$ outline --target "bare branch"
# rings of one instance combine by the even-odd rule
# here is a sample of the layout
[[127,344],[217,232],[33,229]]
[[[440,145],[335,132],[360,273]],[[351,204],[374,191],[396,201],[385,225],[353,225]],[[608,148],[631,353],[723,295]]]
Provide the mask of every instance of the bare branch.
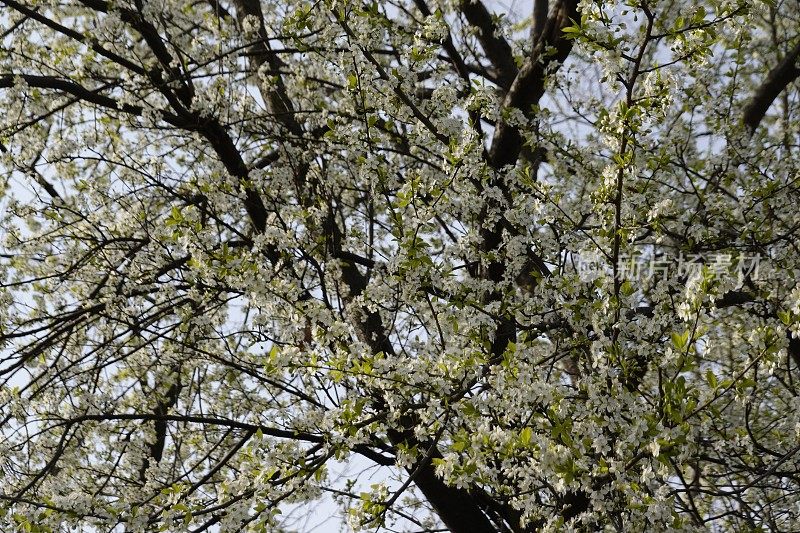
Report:
[[[552,66],[564,62],[572,48],[572,41],[566,38],[561,30],[571,24],[578,16],[576,0],[561,0],[555,7],[542,30],[541,35],[530,57],[528,57],[513,82],[503,102],[503,107],[508,109],[513,108],[520,109],[525,115],[529,114],[533,105],[537,104],[544,93],[545,77],[548,72],[552,73]],[[500,121],[496,127],[489,155],[489,160],[493,167],[498,169],[516,162],[522,148],[522,137],[517,127],[509,125],[506,121]],[[552,47],[553,53],[544,53]]]
[[755,132],[773,102],[778,96],[784,90],[800,76],[800,68],[797,64],[800,56],[800,42],[798,42],[779,64],[770,71],[764,81],[758,88],[744,109],[743,114],[743,121],[751,135]]
[[491,14],[481,0],[461,0],[459,7],[467,20],[477,31],[477,36],[486,55],[498,73],[498,81],[501,87],[509,89],[518,71],[511,47],[503,36],[498,35],[498,29]]

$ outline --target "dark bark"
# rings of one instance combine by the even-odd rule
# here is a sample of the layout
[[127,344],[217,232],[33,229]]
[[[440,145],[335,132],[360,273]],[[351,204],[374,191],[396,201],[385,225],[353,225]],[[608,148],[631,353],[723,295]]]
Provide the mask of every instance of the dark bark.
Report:
[[511,48],[505,38],[497,34],[498,30],[490,12],[480,0],[461,0],[460,9],[469,23],[477,29],[477,37],[487,57],[498,74],[498,82],[504,89],[508,89],[516,76],[518,71]]
[[535,47],[544,30],[546,24],[549,6],[549,0],[534,0],[533,15],[533,22],[531,30],[531,43],[532,47]]
[[751,135],[755,132],[775,98],[800,76],[800,69],[797,64],[800,53],[800,42],[798,42],[776,67],[771,70],[764,81],[758,88],[744,109],[743,116],[743,121]]
[[[468,490],[450,486],[443,482],[435,473],[435,468],[430,460],[423,459],[406,470],[414,476],[414,483],[433,507],[441,520],[454,533],[493,533],[497,531]],[[394,356],[395,352],[379,313],[362,308],[354,309],[350,307],[348,311],[351,315],[351,319],[357,326],[361,340],[370,346],[374,353],[382,352],[388,356]],[[416,422],[413,412],[404,413],[404,421],[408,428],[388,430],[387,435],[393,446],[402,445],[419,449],[431,448],[431,457],[441,457],[441,453],[436,449],[436,443],[424,443],[415,437],[413,427]],[[342,277],[349,289],[351,298],[360,295],[367,286],[368,281],[365,275],[360,272],[353,262],[347,261],[342,268]],[[340,255],[341,232],[330,216],[327,223],[328,243],[329,251],[333,256]],[[380,409],[385,408],[385,402],[377,392],[372,399]]]
[[[154,463],[156,464],[161,461],[166,444],[168,427],[168,421],[162,418],[170,412],[177,404],[182,386],[180,382],[180,369],[177,365],[172,371],[171,375],[175,380],[168,389],[158,401],[153,411],[155,416],[154,425],[155,439],[151,444],[149,448],[149,455],[143,462],[139,474],[140,480],[144,483],[147,469]],[[158,382],[154,391],[157,395]]]
[[[564,37],[562,29],[571,25],[578,16],[577,0],[562,0],[556,7],[544,26],[531,56],[527,59],[514,80],[505,98],[503,108],[517,108],[528,116],[532,106],[538,104],[544,94],[546,74],[553,63],[562,63],[568,56],[572,48],[572,41]],[[502,120],[496,127],[489,155],[491,165],[497,169],[516,163],[523,146],[522,135],[518,128]],[[554,52],[544,57],[545,52],[552,47]]]

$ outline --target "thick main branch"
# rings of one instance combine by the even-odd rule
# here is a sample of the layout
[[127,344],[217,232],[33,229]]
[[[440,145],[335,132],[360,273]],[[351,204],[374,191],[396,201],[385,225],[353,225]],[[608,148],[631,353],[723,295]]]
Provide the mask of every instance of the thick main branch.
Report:
[[764,81],[758,88],[744,109],[743,120],[751,135],[755,132],[770,107],[779,94],[800,76],[800,69],[797,64],[800,53],[800,40],[776,67],[771,70]]

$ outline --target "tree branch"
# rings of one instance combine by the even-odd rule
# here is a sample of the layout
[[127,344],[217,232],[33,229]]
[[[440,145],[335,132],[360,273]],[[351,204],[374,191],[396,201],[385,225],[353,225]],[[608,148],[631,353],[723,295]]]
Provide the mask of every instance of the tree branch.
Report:
[[783,90],[800,76],[800,69],[797,65],[798,57],[800,57],[800,40],[777,66],[770,71],[764,81],[758,88],[744,109],[743,116],[743,121],[751,135],[754,134],[767,112],[772,103]]
[[514,79],[517,75],[518,69],[514,60],[512,49],[504,37],[497,35],[498,29],[491,14],[483,3],[479,0],[461,0],[459,8],[467,20],[477,31],[477,37],[486,55],[498,73],[498,83],[505,89],[509,89]]
[[535,47],[544,30],[546,24],[549,6],[549,0],[534,0],[534,4],[532,17],[531,36],[531,43],[532,47]]
[[[544,94],[546,75],[553,64],[562,63],[568,56],[572,48],[572,41],[564,37],[562,29],[572,24],[570,22],[578,17],[577,0],[561,0],[546,23],[532,53],[526,60],[513,82],[504,100],[503,109],[518,109],[528,116],[533,105],[537,104]],[[523,146],[522,137],[518,128],[504,120],[497,123],[489,155],[489,163],[498,170],[504,166],[516,163]]]

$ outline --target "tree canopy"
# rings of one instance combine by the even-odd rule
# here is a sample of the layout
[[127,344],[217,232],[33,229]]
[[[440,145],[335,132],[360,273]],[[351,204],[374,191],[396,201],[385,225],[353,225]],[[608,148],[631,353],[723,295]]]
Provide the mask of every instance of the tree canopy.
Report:
[[507,3],[472,0],[0,0],[0,444],[0,528],[4,531],[304,531],[293,509],[335,511],[355,530],[472,533],[554,531],[797,531],[800,527],[800,127],[800,16],[795,3],[778,0],[536,0]]

